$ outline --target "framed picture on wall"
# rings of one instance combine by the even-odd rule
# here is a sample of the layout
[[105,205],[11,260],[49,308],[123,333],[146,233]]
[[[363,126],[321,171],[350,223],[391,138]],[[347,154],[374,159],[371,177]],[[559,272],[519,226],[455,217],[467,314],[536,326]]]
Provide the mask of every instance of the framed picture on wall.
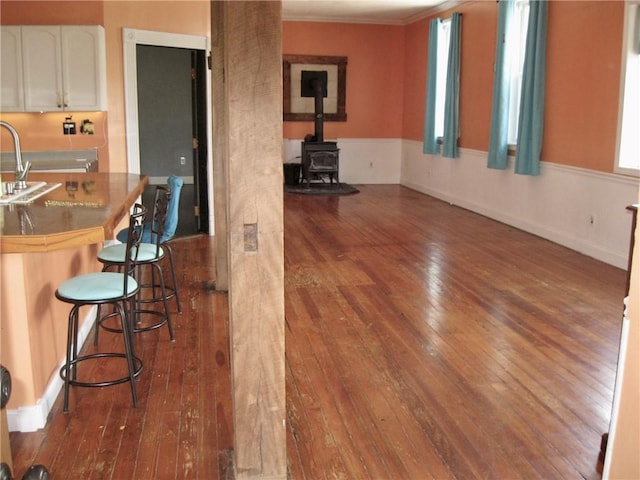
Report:
[[325,79],[323,105],[324,121],[346,121],[346,77],[347,57],[339,56],[283,55],[283,121],[314,121],[314,98],[308,95],[309,85],[304,84],[311,79]]

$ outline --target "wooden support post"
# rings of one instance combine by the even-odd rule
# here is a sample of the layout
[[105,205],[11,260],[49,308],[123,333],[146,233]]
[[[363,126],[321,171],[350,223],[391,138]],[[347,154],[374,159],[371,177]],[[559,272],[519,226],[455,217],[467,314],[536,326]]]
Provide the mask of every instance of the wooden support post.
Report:
[[[226,258],[228,269],[232,386],[234,426],[234,454],[236,478],[286,478],[285,378],[284,373],[284,290],[282,140],[282,88],[281,5],[279,1],[261,2],[234,1],[230,2],[212,2],[213,56],[220,56],[212,62],[215,68],[223,68],[212,76],[221,82],[214,89],[214,152],[215,173],[224,175],[226,193],[221,206],[216,197],[216,209],[224,207],[226,219]],[[216,216],[216,238],[220,225]],[[218,261],[223,252],[221,248],[217,253]]]

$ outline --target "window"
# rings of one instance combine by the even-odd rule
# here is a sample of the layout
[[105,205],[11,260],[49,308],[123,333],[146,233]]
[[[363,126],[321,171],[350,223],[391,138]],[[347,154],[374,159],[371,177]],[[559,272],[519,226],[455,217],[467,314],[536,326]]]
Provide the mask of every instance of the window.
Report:
[[435,109],[435,134],[438,139],[444,137],[444,119],[448,63],[450,40],[450,35],[451,19],[446,19],[439,22],[437,43],[438,47],[437,51],[436,84]]
[[626,174],[638,175],[640,171],[640,138],[637,129],[640,124],[640,80],[640,5],[627,2],[625,9],[625,17],[622,61],[620,106],[618,134],[617,163],[616,172]]
[[429,35],[427,65],[427,74],[423,153],[433,155],[438,154],[440,149],[438,144],[441,139],[442,147],[442,153],[444,157],[454,158],[458,157],[459,119],[459,87],[461,20],[461,13],[453,12],[450,19],[446,20],[435,18],[429,21]]
[[516,145],[521,92],[526,45],[529,10],[529,0],[516,0],[514,3],[514,9],[507,26],[506,35],[505,67],[509,70],[509,91],[508,112],[507,116],[508,120],[508,128],[507,141],[509,145]]

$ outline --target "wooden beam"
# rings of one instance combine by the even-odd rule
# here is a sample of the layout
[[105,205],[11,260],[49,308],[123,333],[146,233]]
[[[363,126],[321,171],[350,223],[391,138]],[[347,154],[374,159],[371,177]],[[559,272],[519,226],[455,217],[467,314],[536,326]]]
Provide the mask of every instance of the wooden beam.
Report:
[[227,251],[229,289],[232,386],[234,426],[234,454],[236,478],[286,478],[285,378],[284,370],[284,290],[282,144],[282,93],[281,2],[234,2],[212,2],[214,37],[218,44],[218,54],[222,54],[222,71],[215,75],[224,82],[214,103],[221,102],[216,108],[219,134],[213,148],[221,148],[224,156],[222,165],[226,179]]

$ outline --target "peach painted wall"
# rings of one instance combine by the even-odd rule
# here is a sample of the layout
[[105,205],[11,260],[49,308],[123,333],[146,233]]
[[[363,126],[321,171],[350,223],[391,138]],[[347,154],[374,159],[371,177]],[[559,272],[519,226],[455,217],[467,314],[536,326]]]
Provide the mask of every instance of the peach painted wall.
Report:
[[[62,124],[65,114],[52,113],[42,114],[3,114],[2,118],[14,124],[20,135],[22,148],[26,150],[49,150],[99,148],[100,171],[127,172],[123,73],[122,32],[123,27],[183,34],[210,36],[210,4],[206,0],[142,1],[24,1],[2,0],[0,4],[0,23],[8,25],[23,24],[99,24],[105,26],[107,58],[107,80],[108,114],[92,112],[73,114],[73,118],[79,122],[86,118],[96,119],[96,133],[93,137],[80,135],[68,136],[62,135]],[[11,150],[11,144],[4,134],[0,139],[3,150]]]
[[[339,138],[400,138],[402,134],[402,112],[404,57],[404,28],[396,26],[303,22],[283,22],[283,54],[294,54],[347,56],[346,108],[347,122],[326,122],[324,126],[324,135],[326,139]],[[306,134],[315,132],[313,122],[283,122],[283,137],[289,139],[302,139]]]
[[615,164],[621,67],[622,37],[624,18],[624,2],[618,1],[565,2],[554,1],[549,4],[549,23],[547,63],[547,85],[543,158],[552,162],[612,173]]
[[474,2],[465,4],[460,10],[463,14],[462,21],[461,52],[460,105],[460,142],[463,147],[487,151],[490,127],[490,118],[493,83],[493,72],[497,18],[497,10],[498,2],[490,2]]
[[[542,155],[544,161],[606,172],[613,172],[615,160],[615,148],[618,110],[624,4],[618,1],[594,1],[588,2],[550,1],[548,15],[547,68],[544,137]],[[462,14],[461,86],[460,103],[460,145],[465,148],[487,151],[490,124],[493,66],[496,36],[497,2],[466,2],[454,9]],[[405,85],[403,138],[422,141],[426,72],[425,60],[429,18],[406,27],[405,59]],[[444,18],[450,15],[449,11],[437,15]]]
[[102,1],[89,0],[85,1],[55,1],[1,0],[0,7],[1,24],[6,25],[103,25],[103,14]]
[[[623,1],[594,1],[590,2],[550,1],[549,6],[545,131],[542,156],[544,161],[606,172],[614,172],[623,16]],[[343,55],[349,56],[347,79],[347,123],[330,122],[325,125],[325,137],[400,138],[421,141],[424,121],[426,68],[429,17],[403,27],[321,23],[285,22],[283,28],[283,49],[284,53]],[[460,114],[460,144],[463,148],[488,151],[497,17],[497,3],[493,1],[472,1],[460,4],[454,10],[463,13],[462,28]],[[284,122],[284,138],[300,138],[314,130],[311,122]],[[437,14],[441,17],[450,16],[451,10]],[[374,78],[385,78],[381,85]]]
[[425,104],[426,98],[426,82],[427,52],[429,25],[429,18],[405,26],[405,43],[404,50],[405,62],[403,76],[404,80],[403,113],[403,119],[402,138],[417,140],[421,140],[423,136]]
[[[108,163],[109,154],[107,128],[107,112],[71,112],[67,113],[0,113],[0,118],[12,124],[19,133],[21,149],[25,151],[87,150],[97,148],[100,170],[104,171]],[[13,151],[13,145],[11,137],[5,128],[0,133],[0,145],[2,151]],[[69,114],[75,122],[78,133],[74,135],[64,135],[62,123]],[[80,125],[83,119],[91,119],[95,125],[95,135],[84,135],[79,133]]]

